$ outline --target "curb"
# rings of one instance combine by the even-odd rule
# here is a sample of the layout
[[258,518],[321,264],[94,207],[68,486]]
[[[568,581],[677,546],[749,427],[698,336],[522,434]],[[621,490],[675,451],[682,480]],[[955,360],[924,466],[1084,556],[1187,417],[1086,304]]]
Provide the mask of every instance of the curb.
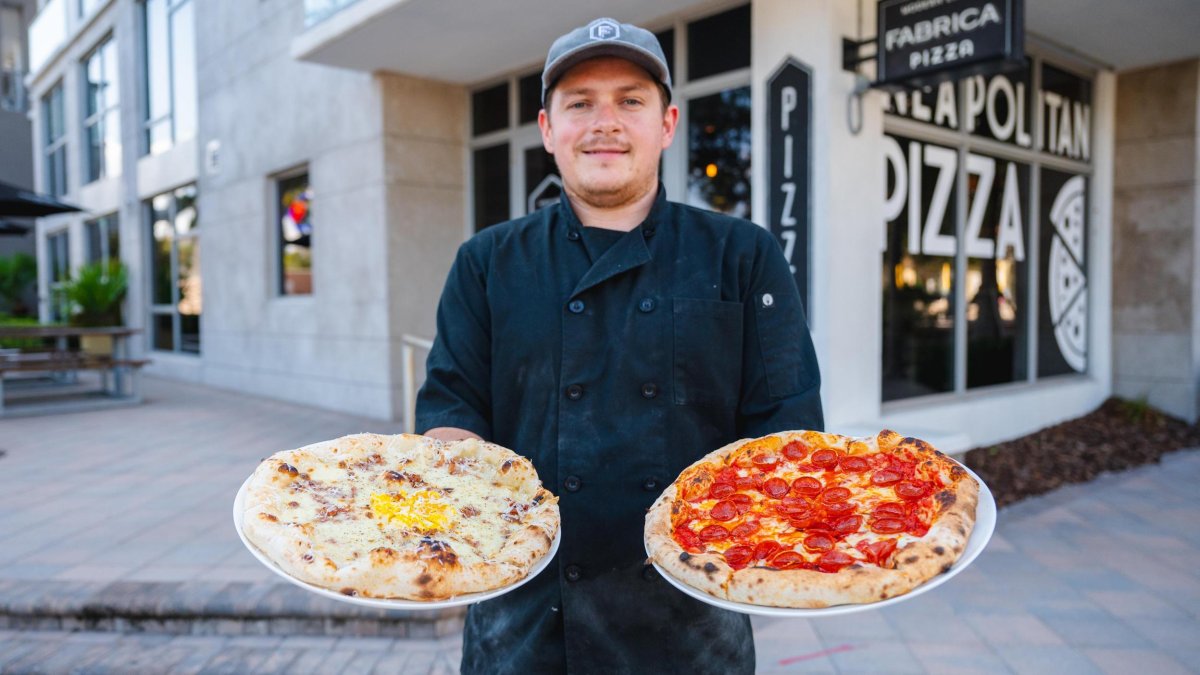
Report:
[[0,580],[0,630],[40,630],[238,636],[294,635],[346,637],[378,637],[432,639],[461,633],[466,607],[459,607],[426,611],[377,609],[333,601],[284,583],[212,582],[101,582]]

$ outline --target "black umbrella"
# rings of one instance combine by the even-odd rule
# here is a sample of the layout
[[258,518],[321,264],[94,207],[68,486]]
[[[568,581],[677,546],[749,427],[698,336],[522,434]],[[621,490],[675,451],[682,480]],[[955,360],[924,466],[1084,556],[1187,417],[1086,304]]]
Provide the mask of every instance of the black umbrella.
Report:
[[28,233],[31,228],[29,226],[21,225],[11,221],[4,220],[0,220],[0,236],[10,235],[17,236],[22,236]]
[[9,184],[0,182],[0,216],[39,217],[60,213],[81,211],[81,209]]

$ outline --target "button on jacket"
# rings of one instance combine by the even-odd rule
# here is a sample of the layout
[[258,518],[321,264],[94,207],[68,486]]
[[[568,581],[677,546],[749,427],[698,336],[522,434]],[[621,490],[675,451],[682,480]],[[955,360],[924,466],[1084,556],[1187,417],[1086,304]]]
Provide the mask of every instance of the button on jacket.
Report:
[[661,188],[647,220],[591,258],[578,220],[565,196],[556,205],[482,231],[460,247],[439,304],[436,339],[427,360],[427,378],[417,401],[417,428],[460,427],[524,455],[534,463],[543,483],[558,494],[564,532],[555,562],[518,590],[470,608],[464,640],[463,672],[714,672],[751,672],[755,660],[749,618],[694,601],[646,568],[642,535],[646,510],[682,469],[705,454],[733,440],[788,429],[823,428],[817,364],[794,282],[776,240],[752,223],[667,201]]

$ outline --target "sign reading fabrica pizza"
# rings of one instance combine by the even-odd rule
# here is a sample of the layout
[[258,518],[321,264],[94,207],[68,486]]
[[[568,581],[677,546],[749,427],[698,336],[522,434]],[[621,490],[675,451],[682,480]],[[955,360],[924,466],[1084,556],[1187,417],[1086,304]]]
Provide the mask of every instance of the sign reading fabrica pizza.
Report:
[[980,66],[1018,62],[1023,58],[1023,0],[881,0],[878,4],[877,78],[880,83],[926,83],[980,71]]

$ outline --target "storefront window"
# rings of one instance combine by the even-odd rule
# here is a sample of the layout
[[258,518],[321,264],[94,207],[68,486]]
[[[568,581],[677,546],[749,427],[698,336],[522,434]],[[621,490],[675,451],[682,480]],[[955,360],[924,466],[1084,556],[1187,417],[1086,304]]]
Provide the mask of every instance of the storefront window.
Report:
[[69,316],[69,306],[61,289],[70,278],[69,241],[69,233],[65,229],[49,235],[46,239],[46,255],[49,272],[48,278],[49,298],[49,318],[51,322],[65,321]]
[[85,85],[84,106],[84,130],[86,161],[86,183],[102,178],[121,175],[121,148],[119,118],[119,91],[116,42],[110,36],[83,61],[83,77]]
[[883,274],[883,400],[893,400],[952,390],[954,386],[954,257],[957,247],[952,206],[956,196],[954,180],[957,156],[953,149],[897,136],[885,136],[887,160],[887,232]]
[[1044,169],[1041,178],[1041,219],[1040,254],[1042,274],[1039,292],[1038,377],[1086,372],[1088,348],[1088,301],[1086,251],[1087,241],[1086,213],[1087,183],[1085,176]]
[[751,94],[748,85],[689,100],[688,148],[689,152],[687,202],[692,205],[743,218],[750,218],[751,204]]
[[[885,401],[940,392],[959,391],[1050,376],[1087,372],[1088,308],[1086,251],[1087,177],[1090,170],[1091,82],[1085,78],[1036,59],[1022,69],[891,94],[885,100],[885,125],[903,128],[905,135],[885,135],[887,248],[884,255],[882,397]],[[889,124],[899,118],[928,125],[928,140],[911,125]],[[948,147],[946,131],[954,132],[960,145]],[[1028,265],[1036,245],[1038,270]],[[919,194],[921,213],[913,214],[912,205]],[[933,321],[930,315],[934,305],[944,310]],[[953,289],[953,279],[963,279],[962,288]],[[956,185],[966,185],[965,194],[957,195]],[[955,246],[955,232],[961,239],[962,251]]]
[[162,152],[185,140],[194,138],[196,129],[196,106],[195,26],[193,3],[189,0],[144,0],[141,4],[141,27],[144,40],[142,47],[146,71],[142,79],[145,87],[145,106],[143,112],[145,153],[156,154]]
[[967,260],[966,288],[967,342],[967,388],[1024,380],[1028,375],[1028,349],[1025,298],[1027,294],[1026,236],[1029,172],[1027,165],[973,153],[968,156],[968,218],[964,234]]
[[200,317],[202,313],[202,294],[199,228],[196,206],[196,186],[186,186],[151,198],[146,207],[151,237],[151,325],[153,333],[150,339],[155,349],[193,353],[200,353]]
[[277,181],[279,237],[279,252],[278,267],[280,271],[278,291],[281,295],[307,295],[313,293],[312,266],[312,247],[313,225],[311,206],[313,196],[308,174],[304,173]]
[[507,142],[492,146],[476,149],[473,154],[474,202],[474,225],[477,232],[491,225],[510,220],[509,169],[509,146]]
[[94,263],[108,261],[116,261],[120,259],[118,218],[116,214],[112,214],[84,223],[87,246],[87,262]]

